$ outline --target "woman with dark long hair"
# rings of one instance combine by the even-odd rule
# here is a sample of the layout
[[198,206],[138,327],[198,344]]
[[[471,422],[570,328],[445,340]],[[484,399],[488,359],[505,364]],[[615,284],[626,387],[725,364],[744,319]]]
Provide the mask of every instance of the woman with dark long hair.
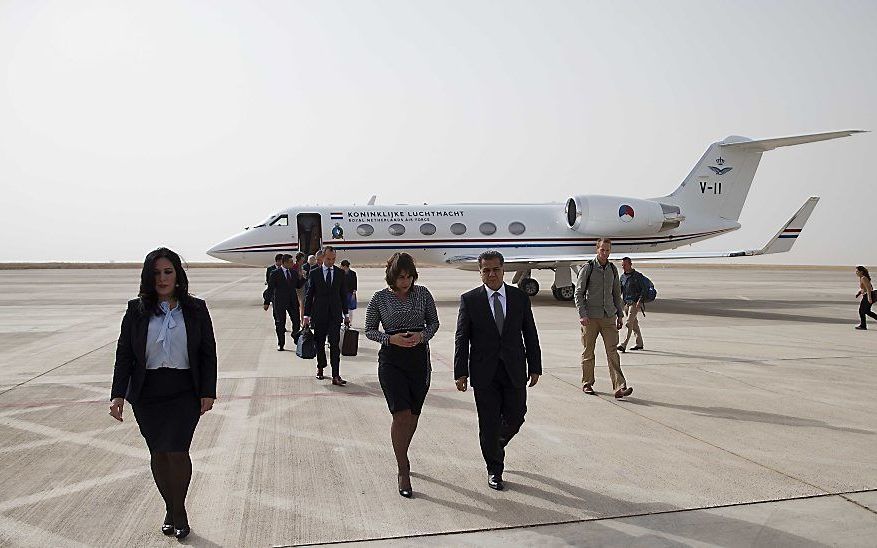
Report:
[[874,290],[868,270],[865,266],[856,266],[856,273],[859,279],[859,290],[855,297],[862,297],[859,308],[860,323],[854,328],[860,330],[866,330],[866,316],[870,316],[873,319],[877,320],[877,314],[871,311],[871,308],[877,298],[877,291]]
[[151,454],[151,468],[156,485],[164,501],[166,510],[161,532],[182,539],[190,533],[185,500],[192,472],[189,449],[199,417],[211,409],[216,397],[217,359],[215,341],[211,319],[205,302],[189,294],[188,280],[178,255],[167,248],[159,248],[147,254],[142,269],[138,299],[129,300],[117,346],[109,414],[121,423],[123,419],[124,400],[130,402],[137,422]]
[[388,287],[375,293],[367,308],[365,326],[366,337],[381,344],[378,359],[378,378],[392,416],[391,439],[398,468],[397,485],[400,496],[409,498],[413,495],[410,479],[410,463],[407,455],[430,384],[431,372],[428,343],[439,328],[439,320],[434,299],[428,289],[414,284],[418,276],[413,258],[408,253],[395,253],[387,262],[385,278]]

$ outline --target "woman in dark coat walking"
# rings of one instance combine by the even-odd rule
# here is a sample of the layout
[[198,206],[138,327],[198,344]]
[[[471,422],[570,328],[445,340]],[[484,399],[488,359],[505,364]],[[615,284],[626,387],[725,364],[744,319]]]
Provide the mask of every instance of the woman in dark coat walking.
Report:
[[192,472],[189,450],[199,417],[211,409],[216,397],[217,359],[215,341],[211,319],[205,302],[189,294],[187,277],[178,255],[167,248],[160,248],[148,253],[143,265],[138,298],[131,300],[123,318],[117,347],[109,414],[121,423],[125,399],[131,404],[137,422],[151,454],[151,468],[156,485],[165,503],[166,511],[161,532],[183,539],[190,531],[185,505],[185,500]]

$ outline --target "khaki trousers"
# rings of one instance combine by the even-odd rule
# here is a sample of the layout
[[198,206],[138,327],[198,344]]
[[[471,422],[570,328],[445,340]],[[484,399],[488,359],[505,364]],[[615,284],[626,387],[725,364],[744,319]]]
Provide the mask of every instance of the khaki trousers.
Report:
[[623,312],[627,320],[627,334],[625,339],[621,346],[626,349],[632,333],[636,335],[636,346],[644,346],[642,337],[638,322],[638,314],[630,314],[634,303],[624,303]]
[[613,391],[626,387],[626,381],[621,370],[620,359],[617,349],[619,338],[615,317],[606,317],[604,318],[593,318],[589,319],[587,326],[581,328],[582,333],[581,338],[584,349],[582,356],[582,381],[584,385],[592,386],[595,381],[595,348],[598,335],[602,336],[609,364],[610,374],[613,385]]

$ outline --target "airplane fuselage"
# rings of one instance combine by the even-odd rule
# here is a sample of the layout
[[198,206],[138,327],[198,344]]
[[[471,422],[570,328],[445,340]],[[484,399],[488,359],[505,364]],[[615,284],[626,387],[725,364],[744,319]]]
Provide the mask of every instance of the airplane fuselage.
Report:
[[462,256],[476,256],[482,251],[495,248],[506,254],[524,253],[550,261],[555,256],[593,252],[596,240],[604,235],[613,239],[613,254],[663,251],[698,242],[740,228],[739,222],[731,221],[717,222],[714,218],[705,223],[689,216],[682,226],[635,235],[624,231],[632,213],[635,220],[640,205],[630,206],[631,199],[604,197],[619,203],[611,205],[612,211],[624,210],[624,215],[614,215],[605,222],[600,233],[590,233],[570,228],[564,203],[526,204],[484,204],[400,205],[296,207],[277,212],[262,225],[248,229],[217,245],[209,251],[210,255],[235,263],[256,266],[272,264],[275,254],[303,252],[311,255],[322,245],[333,245],[341,258],[346,258],[355,264],[381,264],[395,251],[407,251],[422,266],[448,266],[452,259]]

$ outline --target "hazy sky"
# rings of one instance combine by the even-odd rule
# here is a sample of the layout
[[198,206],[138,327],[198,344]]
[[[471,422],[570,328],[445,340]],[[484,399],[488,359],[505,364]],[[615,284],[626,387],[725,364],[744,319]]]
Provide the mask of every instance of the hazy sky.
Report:
[[[563,201],[571,194],[596,193],[652,198],[673,191],[710,143],[731,134],[759,138],[844,129],[877,129],[877,1],[626,2],[470,0],[460,1],[70,1],[0,1],[0,261],[67,260],[79,261],[138,260],[157,245],[170,245],[191,261],[205,260],[207,248],[277,209],[299,203],[363,203],[374,193],[380,202]],[[872,161],[877,155],[877,133],[765,152],[737,232],[699,245],[703,250],[761,246],[811,194],[823,198],[792,253],[769,257],[767,262],[876,264],[877,191]]]

